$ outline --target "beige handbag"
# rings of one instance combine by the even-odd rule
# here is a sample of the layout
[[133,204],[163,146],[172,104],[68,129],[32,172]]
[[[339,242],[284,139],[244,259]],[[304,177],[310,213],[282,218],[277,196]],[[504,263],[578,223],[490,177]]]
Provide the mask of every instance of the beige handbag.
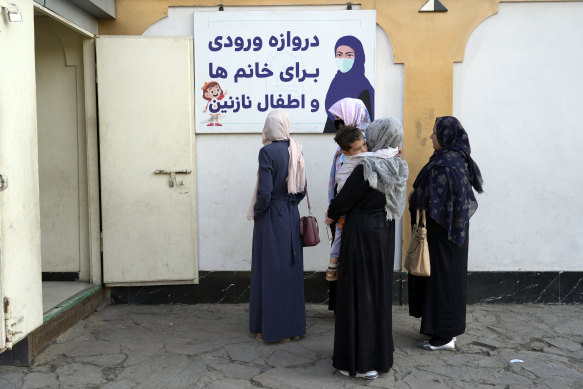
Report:
[[[430,275],[430,261],[427,238],[426,219],[425,210],[416,210],[416,221],[412,232],[411,241],[405,257],[404,267],[411,275],[429,277]],[[421,215],[421,225],[420,222],[420,213]]]

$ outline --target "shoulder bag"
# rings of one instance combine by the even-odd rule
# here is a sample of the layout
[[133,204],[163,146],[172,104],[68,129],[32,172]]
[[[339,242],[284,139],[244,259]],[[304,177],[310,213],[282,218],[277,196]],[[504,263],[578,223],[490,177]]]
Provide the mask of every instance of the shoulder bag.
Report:
[[308,204],[308,215],[301,217],[300,222],[300,234],[302,238],[302,242],[304,247],[309,247],[316,246],[320,241],[318,223],[316,218],[312,215],[311,210],[311,206],[306,182],[306,196]]
[[[416,221],[412,232],[411,241],[405,257],[404,267],[411,275],[429,277],[430,275],[430,261],[427,238],[426,219],[426,214],[425,210],[416,210]],[[421,225],[420,222],[420,213],[421,215]]]

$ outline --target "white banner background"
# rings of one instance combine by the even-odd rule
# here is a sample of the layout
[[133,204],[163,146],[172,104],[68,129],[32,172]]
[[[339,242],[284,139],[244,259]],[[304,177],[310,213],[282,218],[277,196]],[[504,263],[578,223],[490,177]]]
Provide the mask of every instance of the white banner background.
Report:
[[[375,81],[376,11],[352,11],[339,11],[203,12],[194,12],[194,35],[195,113],[197,133],[238,133],[261,132],[268,112],[276,108],[286,109],[292,122],[292,132],[322,133],[326,120],[324,101],[330,83],[337,71],[334,50],[335,43],[341,36],[352,35],[362,42],[366,58],[365,75],[374,87]],[[203,96],[202,86],[215,80],[226,95],[221,99],[206,100]],[[222,126],[209,125],[212,111],[219,114],[218,121]]]

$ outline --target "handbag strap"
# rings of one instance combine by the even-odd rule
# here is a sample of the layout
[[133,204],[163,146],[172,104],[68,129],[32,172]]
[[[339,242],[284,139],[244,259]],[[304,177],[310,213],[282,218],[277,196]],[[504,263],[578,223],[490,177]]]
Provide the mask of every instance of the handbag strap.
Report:
[[308,206],[308,211],[310,216],[311,214],[311,205],[309,197],[308,189],[307,185],[307,181],[306,179],[305,189]]
[[426,227],[426,213],[424,209],[422,210],[417,209],[416,212],[416,220],[415,225],[419,226],[420,216],[421,214],[421,221],[423,226]]

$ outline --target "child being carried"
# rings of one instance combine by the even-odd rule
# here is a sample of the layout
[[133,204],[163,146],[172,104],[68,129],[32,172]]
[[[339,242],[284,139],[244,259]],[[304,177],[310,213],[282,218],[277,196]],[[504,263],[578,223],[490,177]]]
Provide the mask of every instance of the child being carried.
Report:
[[[335,176],[335,194],[339,193],[355,167],[359,165],[364,157],[391,158],[399,154],[398,148],[392,148],[382,149],[375,152],[367,152],[366,140],[361,130],[354,126],[342,126],[337,132],[334,139],[339,146],[341,152],[345,157],[341,165],[337,168]],[[345,220],[345,216],[341,216],[336,223],[334,238],[331,245],[330,259],[326,273],[326,281],[336,281],[338,278],[337,266],[338,268],[341,239],[343,226]]]

